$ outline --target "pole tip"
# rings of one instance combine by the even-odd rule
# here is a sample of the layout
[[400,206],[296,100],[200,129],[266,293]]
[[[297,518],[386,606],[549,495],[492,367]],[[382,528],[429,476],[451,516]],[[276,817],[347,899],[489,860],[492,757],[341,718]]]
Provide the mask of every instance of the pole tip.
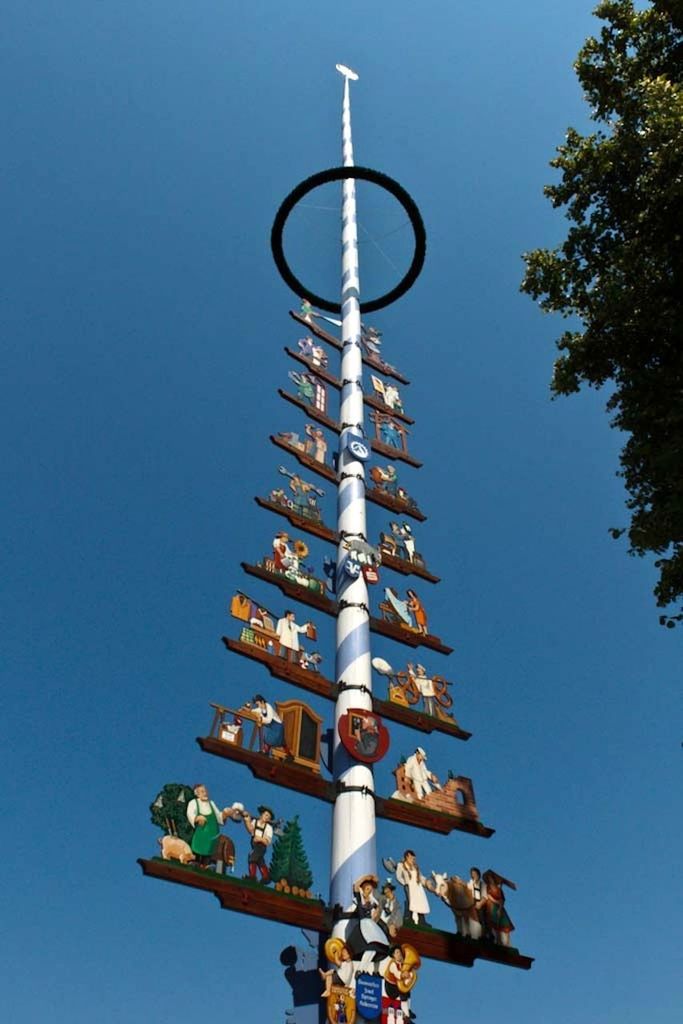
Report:
[[346,78],[356,82],[359,78],[359,75],[354,71],[347,66],[342,64],[336,64],[336,70]]

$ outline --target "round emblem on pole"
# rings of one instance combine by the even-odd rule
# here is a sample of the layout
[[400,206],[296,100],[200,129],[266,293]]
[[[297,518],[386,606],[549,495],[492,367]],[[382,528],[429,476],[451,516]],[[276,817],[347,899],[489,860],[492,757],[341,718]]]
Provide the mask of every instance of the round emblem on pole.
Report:
[[373,712],[363,709],[352,708],[343,714],[338,723],[338,730],[341,741],[347,751],[358,760],[367,763],[373,763],[379,761],[387,752],[389,745],[389,734],[380,717]]
[[306,299],[318,308],[329,312],[340,313],[342,308],[340,303],[331,301],[312,292],[295,276],[285,258],[283,244],[283,234],[287,219],[298,202],[314,189],[326,183],[350,178],[368,181],[384,189],[396,198],[408,216],[415,236],[415,248],[411,264],[404,276],[394,288],[378,298],[360,303],[360,313],[370,313],[388,306],[408,291],[421,272],[426,253],[426,233],[423,221],[416,203],[401,185],[389,176],[369,168],[350,166],[333,168],[316,173],[303,181],[290,192],[281,205],[276,215],[271,232],[271,247],[274,260],[284,281],[299,297]]

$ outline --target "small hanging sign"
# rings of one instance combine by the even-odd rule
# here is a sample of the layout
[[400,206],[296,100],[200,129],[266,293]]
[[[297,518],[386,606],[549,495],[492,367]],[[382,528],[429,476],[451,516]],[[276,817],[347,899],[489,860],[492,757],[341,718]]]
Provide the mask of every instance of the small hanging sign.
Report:
[[374,763],[380,760],[388,750],[390,739],[388,731],[381,721],[380,717],[373,712],[363,709],[349,709],[340,719],[338,725],[339,736],[346,750],[356,759],[366,763]]
[[365,975],[358,975],[356,979],[356,1005],[358,1013],[366,1020],[374,1020],[380,1016],[381,1008],[381,998],[382,982],[380,977]]
[[371,565],[366,565],[362,567],[362,574],[367,584],[377,584],[379,580],[379,574],[375,566]]

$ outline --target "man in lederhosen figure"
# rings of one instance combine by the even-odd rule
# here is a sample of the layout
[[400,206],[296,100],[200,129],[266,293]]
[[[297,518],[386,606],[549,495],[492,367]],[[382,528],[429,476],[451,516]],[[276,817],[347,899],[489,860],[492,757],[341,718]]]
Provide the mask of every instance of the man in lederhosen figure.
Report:
[[244,811],[243,816],[244,824],[251,837],[251,851],[248,857],[249,878],[256,879],[259,870],[262,882],[266,885],[270,880],[270,872],[265,860],[267,849],[271,845],[273,837],[273,829],[271,823],[274,817],[273,810],[262,804],[258,809],[258,818],[254,819],[248,812]]

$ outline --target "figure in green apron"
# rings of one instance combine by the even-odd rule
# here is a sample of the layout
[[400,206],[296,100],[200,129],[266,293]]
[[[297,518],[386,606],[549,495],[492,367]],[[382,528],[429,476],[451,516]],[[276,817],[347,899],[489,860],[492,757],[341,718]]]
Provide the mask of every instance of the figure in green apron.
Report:
[[230,808],[219,810],[214,802],[210,800],[206,785],[198,784],[193,789],[195,796],[188,804],[187,811],[187,818],[194,831],[191,843],[191,848],[199,865],[203,867],[208,867],[213,856],[220,831],[221,826],[227,818],[233,816]]

